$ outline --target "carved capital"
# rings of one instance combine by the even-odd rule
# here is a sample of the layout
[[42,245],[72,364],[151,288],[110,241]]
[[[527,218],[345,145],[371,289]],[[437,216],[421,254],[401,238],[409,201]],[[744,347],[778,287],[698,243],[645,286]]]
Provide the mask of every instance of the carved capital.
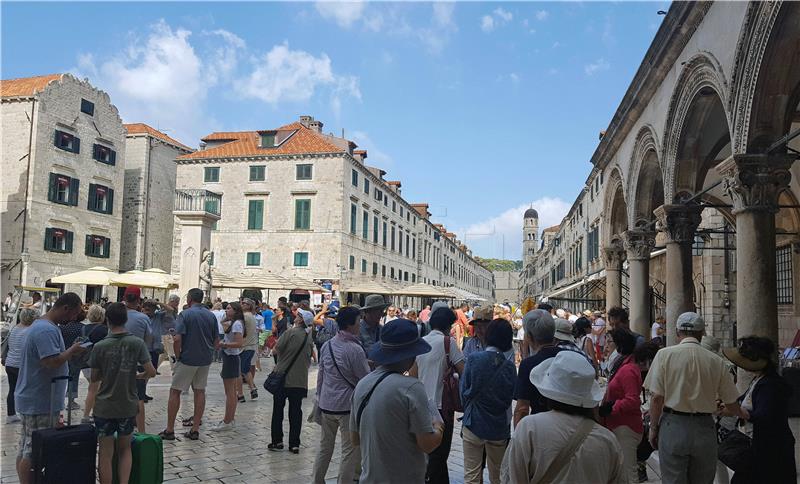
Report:
[[621,267],[626,255],[621,240],[615,239],[610,246],[603,247],[602,252],[603,259],[606,270],[620,271]]
[[770,155],[766,154],[738,154],[730,157],[715,167],[723,179],[723,186],[725,191],[733,200],[733,214],[745,211],[758,211],[772,213],[778,213],[778,197],[783,190],[787,189],[791,180],[791,174],[789,170],[796,157],[795,155],[785,154]]
[[625,249],[629,260],[649,260],[651,251],[655,245],[655,232],[653,231],[638,229],[633,229],[624,232],[622,235]]
[[659,230],[663,232],[667,236],[668,242],[681,243],[692,243],[694,240],[695,232],[701,221],[701,215],[703,208],[698,205],[662,205],[653,211],[657,218]]

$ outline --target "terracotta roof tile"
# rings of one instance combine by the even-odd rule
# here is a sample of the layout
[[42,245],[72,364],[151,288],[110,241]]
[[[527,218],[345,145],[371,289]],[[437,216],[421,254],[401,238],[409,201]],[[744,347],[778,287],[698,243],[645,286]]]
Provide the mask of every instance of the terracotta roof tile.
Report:
[[0,97],[19,97],[32,96],[41,91],[51,82],[60,79],[63,74],[52,74],[40,76],[5,80],[0,80]]
[[260,138],[259,131],[221,132],[212,133],[201,139],[205,141],[229,141],[222,144],[178,157],[179,160],[204,159],[295,154],[318,153],[342,153],[346,151],[331,142],[324,136],[306,127],[299,122],[295,122],[281,127],[273,131],[284,131],[291,130],[296,132],[279,146],[272,148],[263,148],[259,147]]
[[128,124],[123,124],[128,134],[146,134],[176,146],[187,151],[194,151],[193,149],[183,144],[164,133],[144,123],[132,123]]

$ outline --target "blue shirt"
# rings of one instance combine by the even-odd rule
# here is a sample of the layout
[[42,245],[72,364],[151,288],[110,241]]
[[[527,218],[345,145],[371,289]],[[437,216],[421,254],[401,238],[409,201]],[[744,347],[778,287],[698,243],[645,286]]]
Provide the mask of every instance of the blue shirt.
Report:
[[272,329],[272,319],[274,315],[273,311],[269,309],[266,309],[261,313],[264,319],[264,330],[267,331],[271,331]]
[[128,308],[127,313],[127,321],[125,325],[125,330],[132,335],[138,337],[147,343],[149,338],[146,336],[151,334],[151,325],[150,318],[143,313]]
[[479,437],[486,440],[504,440],[510,438],[510,415],[508,411],[511,405],[516,373],[515,366],[501,352],[491,350],[475,352],[468,357],[460,384],[461,395],[464,406],[463,424]]
[[177,317],[175,329],[177,334],[181,335],[181,350],[179,361],[185,365],[194,366],[207,366],[211,364],[215,347],[215,341],[219,338],[217,320],[213,313],[199,303],[194,303],[191,307],[181,312]]
[[55,402],[51,402],[51,380],[56,377],[68,375],[68,366],[67,361],[55,369],[47,368],[40,363],[42,359],[58,355],[66,350],[61,332],[57,326],[47,319],[37,319],[27,331],[22,356],[22,364],[19,370],[18,382],[14,396],[17,411],[24,415],[40,415],[63,410],[67,381],[62,379],[56,383],[55,394]]
[[[484,350],[483,346],[479,338],[473,337],[468,339],[464,345],[463,352],[465,358],[468,358],[471,354],[475,352]],[[513,363],[515,362],[515,352],[513,348],[503,353],[507,360]]]
[[381,327],[379,323],[372,328],[363,318],[360,322],[360,333],[359,337],[362,347],[368,352],[373,344],[381,340],[380,339]]

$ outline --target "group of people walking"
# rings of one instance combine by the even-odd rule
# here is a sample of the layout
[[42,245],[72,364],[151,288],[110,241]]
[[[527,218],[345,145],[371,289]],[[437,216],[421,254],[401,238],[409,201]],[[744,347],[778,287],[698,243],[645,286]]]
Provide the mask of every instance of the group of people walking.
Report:
[[[631,331],[624,308],[609,309],[607,328],[596,332],[597,315],[566,319],[545,304],[524,313],[519,320],[490,306],[468,309],[437,302],[417,313],[391,311],[382,295],[369,295],[362,306],[326,305],[314,313],[306,303],[290,304],[284,299],[266,316],[250,298],[226,304],[224,310],[206,307],[203,290],[190,289],[182,311],[178,312],[179,297],[162,306],[142,301],[138,288],[127,288],[123,302],[89,308],[86,315],[78,295],[65,293],[44,316],[32,308],[22,309],[2,359],[12,388],[7,400],[8,412],[22,421],[17,470],[22,482],[31,482],[31,432],[50,425],[50,379],[85,369],[91,383],[83,412],[96,428],[100,440],[98,470],[101,483],[112,482],[112,457],[117,454],[119,482],[127,482],[130,466],[130,433],[145,431],[146,381],[155,375],[168,343],[173,376],[161,439],[173,440],[183,392],[193,391],[193,415],[183,420],[184,438],[197,441],[203,423],[209,370],[218,350],[225,393],[225,411],[222,421],[203,427],[214,433],[235,428],[236,407],[242,400],[259,398],[252,378],[261,348],[268,342],[261,335],[269,326],[274,368],[264,385],[272,395],[269,451],[301,452],[302,402],[309,394],[309,369],[316,358],[318,369],[311,420],[320,425],[320,439],[311,479],[315,484],[325,482],[338,434],[341,444],[338,483],[450,482],[448,466],[454,434],[460,423],[465,483],[482,483],[485,470],[491,482],[642,482],[641,463],[657,448],[663,483],[712,482],[719,469],[717,455],[735,471],[732,482],[795,482],[794,439],[788,425],[789,387],[779,374],[774,342],[757,336],[742,338],[737,347],[716,353],[704,346],[705,323],[700,315],[684,312],[670,331],[676,331],[679,344],[666,348]],[[743,393],[735,388],[733,365],[751,382]],[[722,416],[733,418],[735,425],[717,432]],[[288,405],[289,433],[285,442],[283,421]],[[74,402],[75,394],[62,386],[56,390]],[[65,408],[63,399],[53,404],[56,414]],[[592,335],[606,336],[602,348]],[[90,321],[73,329],[71,322]],[[525,353],[517,369],[518,351]]]

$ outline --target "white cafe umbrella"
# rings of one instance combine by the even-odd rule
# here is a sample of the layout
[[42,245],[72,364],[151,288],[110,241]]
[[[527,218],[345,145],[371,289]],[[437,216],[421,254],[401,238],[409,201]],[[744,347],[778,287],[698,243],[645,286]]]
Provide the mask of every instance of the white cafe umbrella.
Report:
[[105,286],[109,285],[111,278],[119,274],[105,267],[100,266],[96,266],[83,271],[79,271],[51,278],[51,282],[58,284],[77,284],[82,285]]

